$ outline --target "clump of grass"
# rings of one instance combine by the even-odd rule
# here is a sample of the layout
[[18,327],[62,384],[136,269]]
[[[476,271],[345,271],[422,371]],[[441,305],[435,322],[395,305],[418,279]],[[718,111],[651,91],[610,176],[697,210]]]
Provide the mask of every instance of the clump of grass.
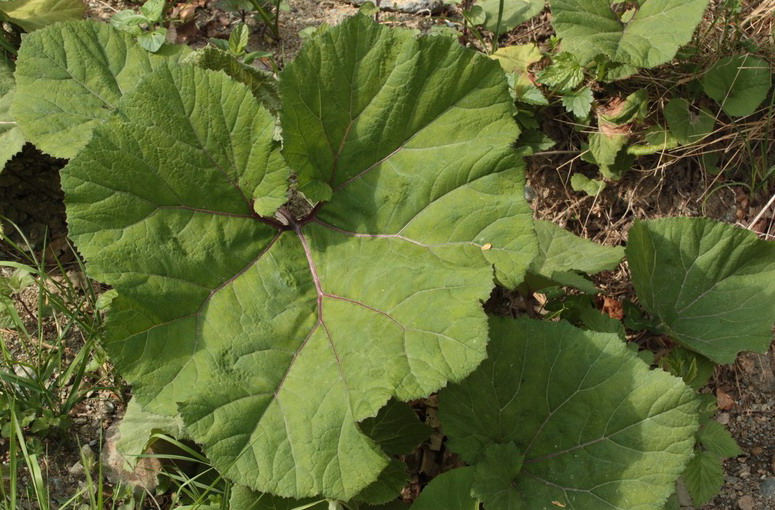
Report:
[[[56,257],[45,259],[46,245],[38,255],[30,247],[22,232],[16,229],[17,237],[25,242],[24,246],[14,243],[8,236],[0,234],[5,254],[13,254],[0,261],[0,456],[5,463],[0,481],[0,510],[30,508],[76,508],[75,503],[81,504],[82,496],[93,491],[81,488],[69,503],[54,506],[49,493],[45,441],[55,438],[60,444],[73,443],[71,414],[77,406],[105,387],[99,384],[105,377],[104,354],[97,342],[102,329],[102,319],[96,290],[81,278],[84,270],[76,256],[74,265],[66,266]],[[86,479],[86,487],[94,486],[94,480]],[[101,503],[93,508],[103,508]]]

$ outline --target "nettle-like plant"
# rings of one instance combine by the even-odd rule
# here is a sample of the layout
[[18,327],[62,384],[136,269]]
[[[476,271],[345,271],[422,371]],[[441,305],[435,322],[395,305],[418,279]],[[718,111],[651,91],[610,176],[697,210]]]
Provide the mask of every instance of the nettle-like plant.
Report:
[[[572,285],[592,293],[594,286],[582,276],[615,266],[622,257],[621,249],[597,247],[546,223],[534,224],[524,196],[523,164],[513,145],[518,136],[513,100],[499,64],[444,37],[418,37],[408,30],[391,30],[359,15],[309,41],[279,76],[279,95],[267,77],[214,48],[198,54],[172,46],[152,55],[109,26],[83,22],[58,25],[29,36],[20,51],[13,112],[25,134],[45,152],[72,159],[62,173],[70,231],[92,277],[114,287],[105,345],[135,393],[122,426],[122,448],[139,455],[154,430],[196,441],[223,475],[237,483],[231,504],[238,509],[392,505],[406,481],[406,466],[399,461],[429,434],[405,402],[437,393],[447,444],[470,465],[437,477],[414,503],[413,510],[473,508],[481,502],[490,510],[521,508],[661,508],[693,453],[698,425],[696,396],[679,378],[649,367],[623,342],[621,333],[527,319],[488,319],[482,305],[496,284],[529,293],[532,285]],[[639,224],[631,260],[655,323],[685,346],[724,362],[740,348],[764,348],[764,323],[772,319],[772,245],[713,226],[711,235],[691,223]],[[723,333],[699,342],[715,319],[694,323],[709,313],[723,323],[743,316],[717,309],[718,301],[738,283],[759,291],[756,327],[742,335],[756,339],[726,345]],[[677,298],[651,291],[655,285],[673,285],[684,276]],[[681,263],[666,279],[648,274]],[[732,253],[734,263],[713,262]]]

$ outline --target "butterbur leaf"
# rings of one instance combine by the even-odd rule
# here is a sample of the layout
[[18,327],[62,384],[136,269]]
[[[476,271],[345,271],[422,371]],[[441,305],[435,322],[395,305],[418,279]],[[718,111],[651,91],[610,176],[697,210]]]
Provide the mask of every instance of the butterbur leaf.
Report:
[[697,451],[687,466],[682,478],[695,506],[702,506],[712,498],[719,493],[724,482],[722,459],[711,452]]
[[10,0],[0,3],[0,9],[8,18],[12,22],[22,27],[25,31],[30,32],[58,22],[82,18],[86,8],[84,0]]
[[475,466],[471,491],[472,496],[483,502],[487,510],[522,510],[524,502],[519,492],[513,485],[516,480],[523,463],[524,457],[513,442],[505,445],[492,444],[485,449],[481,457]]
[[728,430],[720,423],[714,420],[707,420],[701,427],[698,432],[697,437],[698,442],[707,450],[721,458],[735,457],[744,454]]
[[319,498],[312,498],[298,499],[284,498],[264,493],[257,493],[246,487],[237,485],[232,488],[229,503],[230,508],[242,510],[294,510],[300,507],[305,508],[305,510],[328,510],[328,502]]
[[[620,247],[611,247],[599,245],[593,242],[575,235],[549,221],[540,220],[535,222],[535,228],[539,246],[539,254],[530,265],[529,272],[543,277],[563,285],[573,285],[565,281],[572,276],[580,277],[577,272],[593,275],[605,270],[614,269],[624,256],[624,249]],[[595,289],[591,282],[583,280],[592,286],[593,294]]]
[[167,32],[166,28],[158,28],[149,32],[144,32],[137,36],[137,41],[140,46],[151,53],[155,53],[159,51],[165,42]]
[[766,352],[772,338],[771,328],[775,317],[775,244],[761,240],[752,232],[708,219],[692,218],[670,218],[636,223],[630,230],[626,253],[633,282],[641,305],[659,321],[661,327],[672,339],[718,363],[732,363],[740,350]]
[[[462,52],[454,40],[436,37],[418,38],[410,31],[381,29],[362,15],[337,31],[324,33],[307,45],[281,75],[282,117],[285,157],[292,168],[299,169],[299,185],[312,182],[321,183],[329,192],[350,189],[323,209],[317,218],[357,235],[376,234],[379,229],[427,244],[448,243],[456,234],[468,237],[479,247],[490,243],[493,248],[482,253],[496,268],[496,276],[503,285],[513,287],[518,283],[536,252],[536,240],[527,220],[532,216],[526,201],[510,198],[523,195],[522,163],[516,151],[507,150],[519,134],[511,116],[515,111],[510,97],[503,89],[503,76],[497,64],[473,52]],[[481,216],[482,203],[493,213],[492,218]],[[459,131],[463,124],[476,131],[476,136]],[[320,60],[342,63],[321,67]],[[365,47],[370,49],[365,60],[360,60]],[[456,189],[451,181],[468,183]],[[351,92],[356,83],[359,88],[357,95]],[[449,81],[449,73],[454,73],[457,80]],[[395,211],[384,205],[396,204]],[[364,25],[371,28],[357,32]]]
[[[222,73],[186,66],[156,71],[120,102],[117,118],[96,129],[90,144],[62,171],[71,235],[86,260],[89,273],[119,291],[109,316],[107,347],[144,409],[159,414],[182,415],[186,430],[223,475],[255,490],[297,499],[317,495],[347,502],[376,480],[390,460],[358,426],[393,398],[410,401],[468,375],[484,358],[488,324],[481,305],[493,288],[493,262],[502,278],[521,279],[536,250],[520,163],[511,146],[516,134],[512,103],[499,65],[444,38],[417,39],[410,31],[394,31],[358,15],[312,40],[281,76],[283,155],[274,137],[275,119],[257,102],[248,88]],[[330,201],[307,208],[297,200],[274,211],[286,199],[288,166],[298,170],[298,182],[321,182],[332,189]],[[445,313],[432,313],[432,307],[441,302]],[[453,68],[458,80],[447,80]]]
[[432,480],[424,489],[412,505],[409,510],[475,510],[479,509],[479,502],[471,495],[474,473],[473,467],[464,467],[445,472]]
[[526,73],[531,65],[541,60],[542,56],[540,49],[534,43],[520,45],[510,46],[500,48],[490,56],[499,62],[504,71],[508,73],[515,72]]
[[407,485],[409,478],[407,471],[407,466],[399,460],[391,459],[390,463],[380,474],[376,481],[369,485],[353,498],[355,501],[372,505],[379,505],[388,503],[398,498],[403,488]]
[[[88,142],[95,127],[110,118],[123,94],[133,89],[141,79],[156,69],[174,64],[189,51],[186,47],[170,46],[161,54],[154,55],[140,47],[130,35],[102,23],[80,21],[59,24],[34,32],[25,38],[19,51],[16,73],[17,89],[11,111],[27,138],[43,151],[56,157],[71,158]],[[46,101],[41,101],[41,90],[46,90]]]
[[[499,33],[504,33],[509,31],[518,25],[540,13],[544,8],[545,4],[544,0],[503,0],[503,8]],[[484,26],[488,31],[496,32],[501,0],[481,0],[478,4],[483,9],[486,19]]]
[[146,0],[144,4],[140,7],[140,11],[146,18],[152,22],[158,22],[162,20],[167,2],[167,0]]
[[133,399],[128,404],[124,415],[119,426],[119,436],[115,444],[116,450],[125,463],[124,468],[129,472],[133,471],[139,459],[139,455],[144,454],[151,441],[152,434],[162,433],[180,440],[186,439],[182,419],[178,416],[161,415],[146,411],[141,407],[137,400]]
[[630,138],[625,129],[619,132],[619,130],[608,128],[603,124],[598,132],[592,133],[589,137],[589,153],[592,157],[592,161],[599,166],[601,174],[610,179],[618,180],[629,167],[628,161],[626,159],[626,152],[625,148]]
[[431,427],[419,421],[418,417],[406,403],[390,400],[387,405],[380,410],[376,417],[368,419],[361,423],[361,430],[372,439],[380,445],[381,449],[390,455],[401,455],[411,453],[413,449],[429,437],[432,431]]
[[183,63],[191,63],[205,69],[224,72],[233,79],[249,87],[261,104],[273,113],[277,113],[280,108],[280,102],[277,81],[270,73],[239,62],[235,57],[222,49],[211,47],[205,47],[186,56]]
[[576,55],[583,66],[602,53],[612,61],[643,68],[654,67],[669,61],[674,57],[679,47],[689,42],[701,18],[709,0],[641,0],[637,2],[638,6],[628,22],[624,22],[612,6],[611,0],[552,0],[552,22],[558,36],[562,39],[563,49]]
[[726,114],[734,117],[751,115],[766,98],[772,84],[772,72],[768,63],[756,57],[749,55],[737,55],[739,56],[724,57],[714,64],[705,74],[702,81],[703,89],[707,95],[718,102]]
[[11,158],[22,149],[25,142],[25,137],[17,125],[16,121],[10,113],[10,109],[13,99],[15,87],[12,71],[0,61],[0,171]]
[[684,145],[694,143],[708,136],[713,130],[715,123],[715,118],[711,112],[704,107],[696,111],[691,106],[689,102],[682,98],[672,98],[664,108],[664,115],[671,133],[679,143]]
[[674,489],[674,484],[691,455],[697,423],[697,402],[692,391],[678,379],[661,371],[651,371],[616,335],[580,330],[564,322],[552,323],[523,319],[492,318],[487,358],[474,373],[461,383],[452,385],[439,392],[439,411],[450,448],[471,464],[477,465],[492,445],[513,444],[525,458],[513,486],[530,508],[552,508],[552,501],[576,509],[623,508],[659,508]]

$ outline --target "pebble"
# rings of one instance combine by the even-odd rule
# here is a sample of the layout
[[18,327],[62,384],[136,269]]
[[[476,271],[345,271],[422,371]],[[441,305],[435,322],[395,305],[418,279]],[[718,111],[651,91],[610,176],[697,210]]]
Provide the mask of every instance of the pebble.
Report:
[[763,452],[763,448],[756,446],[751,449],[751,454],[755,456],[758,456],[762,454]]
[[764,498],[771,498],[775,496],[775,478],[767,478],[761,483],[760,488],[761,493]]
[[752,495],[745,495],[738,500],[737,505],[740,510],[754,510],[754,501]]
[[[387,10],[415,14],[425,12],[435,13],[440,11],[444,5],[444,0],[382,0],[379,4],[381,10]],[[354,5],[362,5],[366,0],[353,0]],[[370,0],[372,3],[377,4],[376,0]]]
[[730,419],[730,414],[728,413],[721,413],[716,417],[716,421],[723,425],[727,425],[729,423]]

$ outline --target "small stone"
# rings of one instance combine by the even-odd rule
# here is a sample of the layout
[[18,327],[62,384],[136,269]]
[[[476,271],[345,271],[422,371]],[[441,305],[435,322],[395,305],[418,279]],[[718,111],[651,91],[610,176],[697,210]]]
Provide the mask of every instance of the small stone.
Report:
[[756,446],[751,449],[751,454],[755,456],[758,456],[762,454],[763,452],[763,448]]
[[723,425],[727,425],[729,423],[730,419],[730,414],[728,413],[721,413],[716,417],[716,421]]
[[84,475],[85,471],[83,466],[80,461],[79,461],[75,463],[75,464],[68,468],[68,470],[69,474],[73,476],[78,478]]
[[766,498],[770,498],[775,497],[775,478],[767,478],[761,483],[760,490],[762,497]]
[[744,495],[738,500],[737,505],[740,510],[754,510],[754,501],[752,495]]

